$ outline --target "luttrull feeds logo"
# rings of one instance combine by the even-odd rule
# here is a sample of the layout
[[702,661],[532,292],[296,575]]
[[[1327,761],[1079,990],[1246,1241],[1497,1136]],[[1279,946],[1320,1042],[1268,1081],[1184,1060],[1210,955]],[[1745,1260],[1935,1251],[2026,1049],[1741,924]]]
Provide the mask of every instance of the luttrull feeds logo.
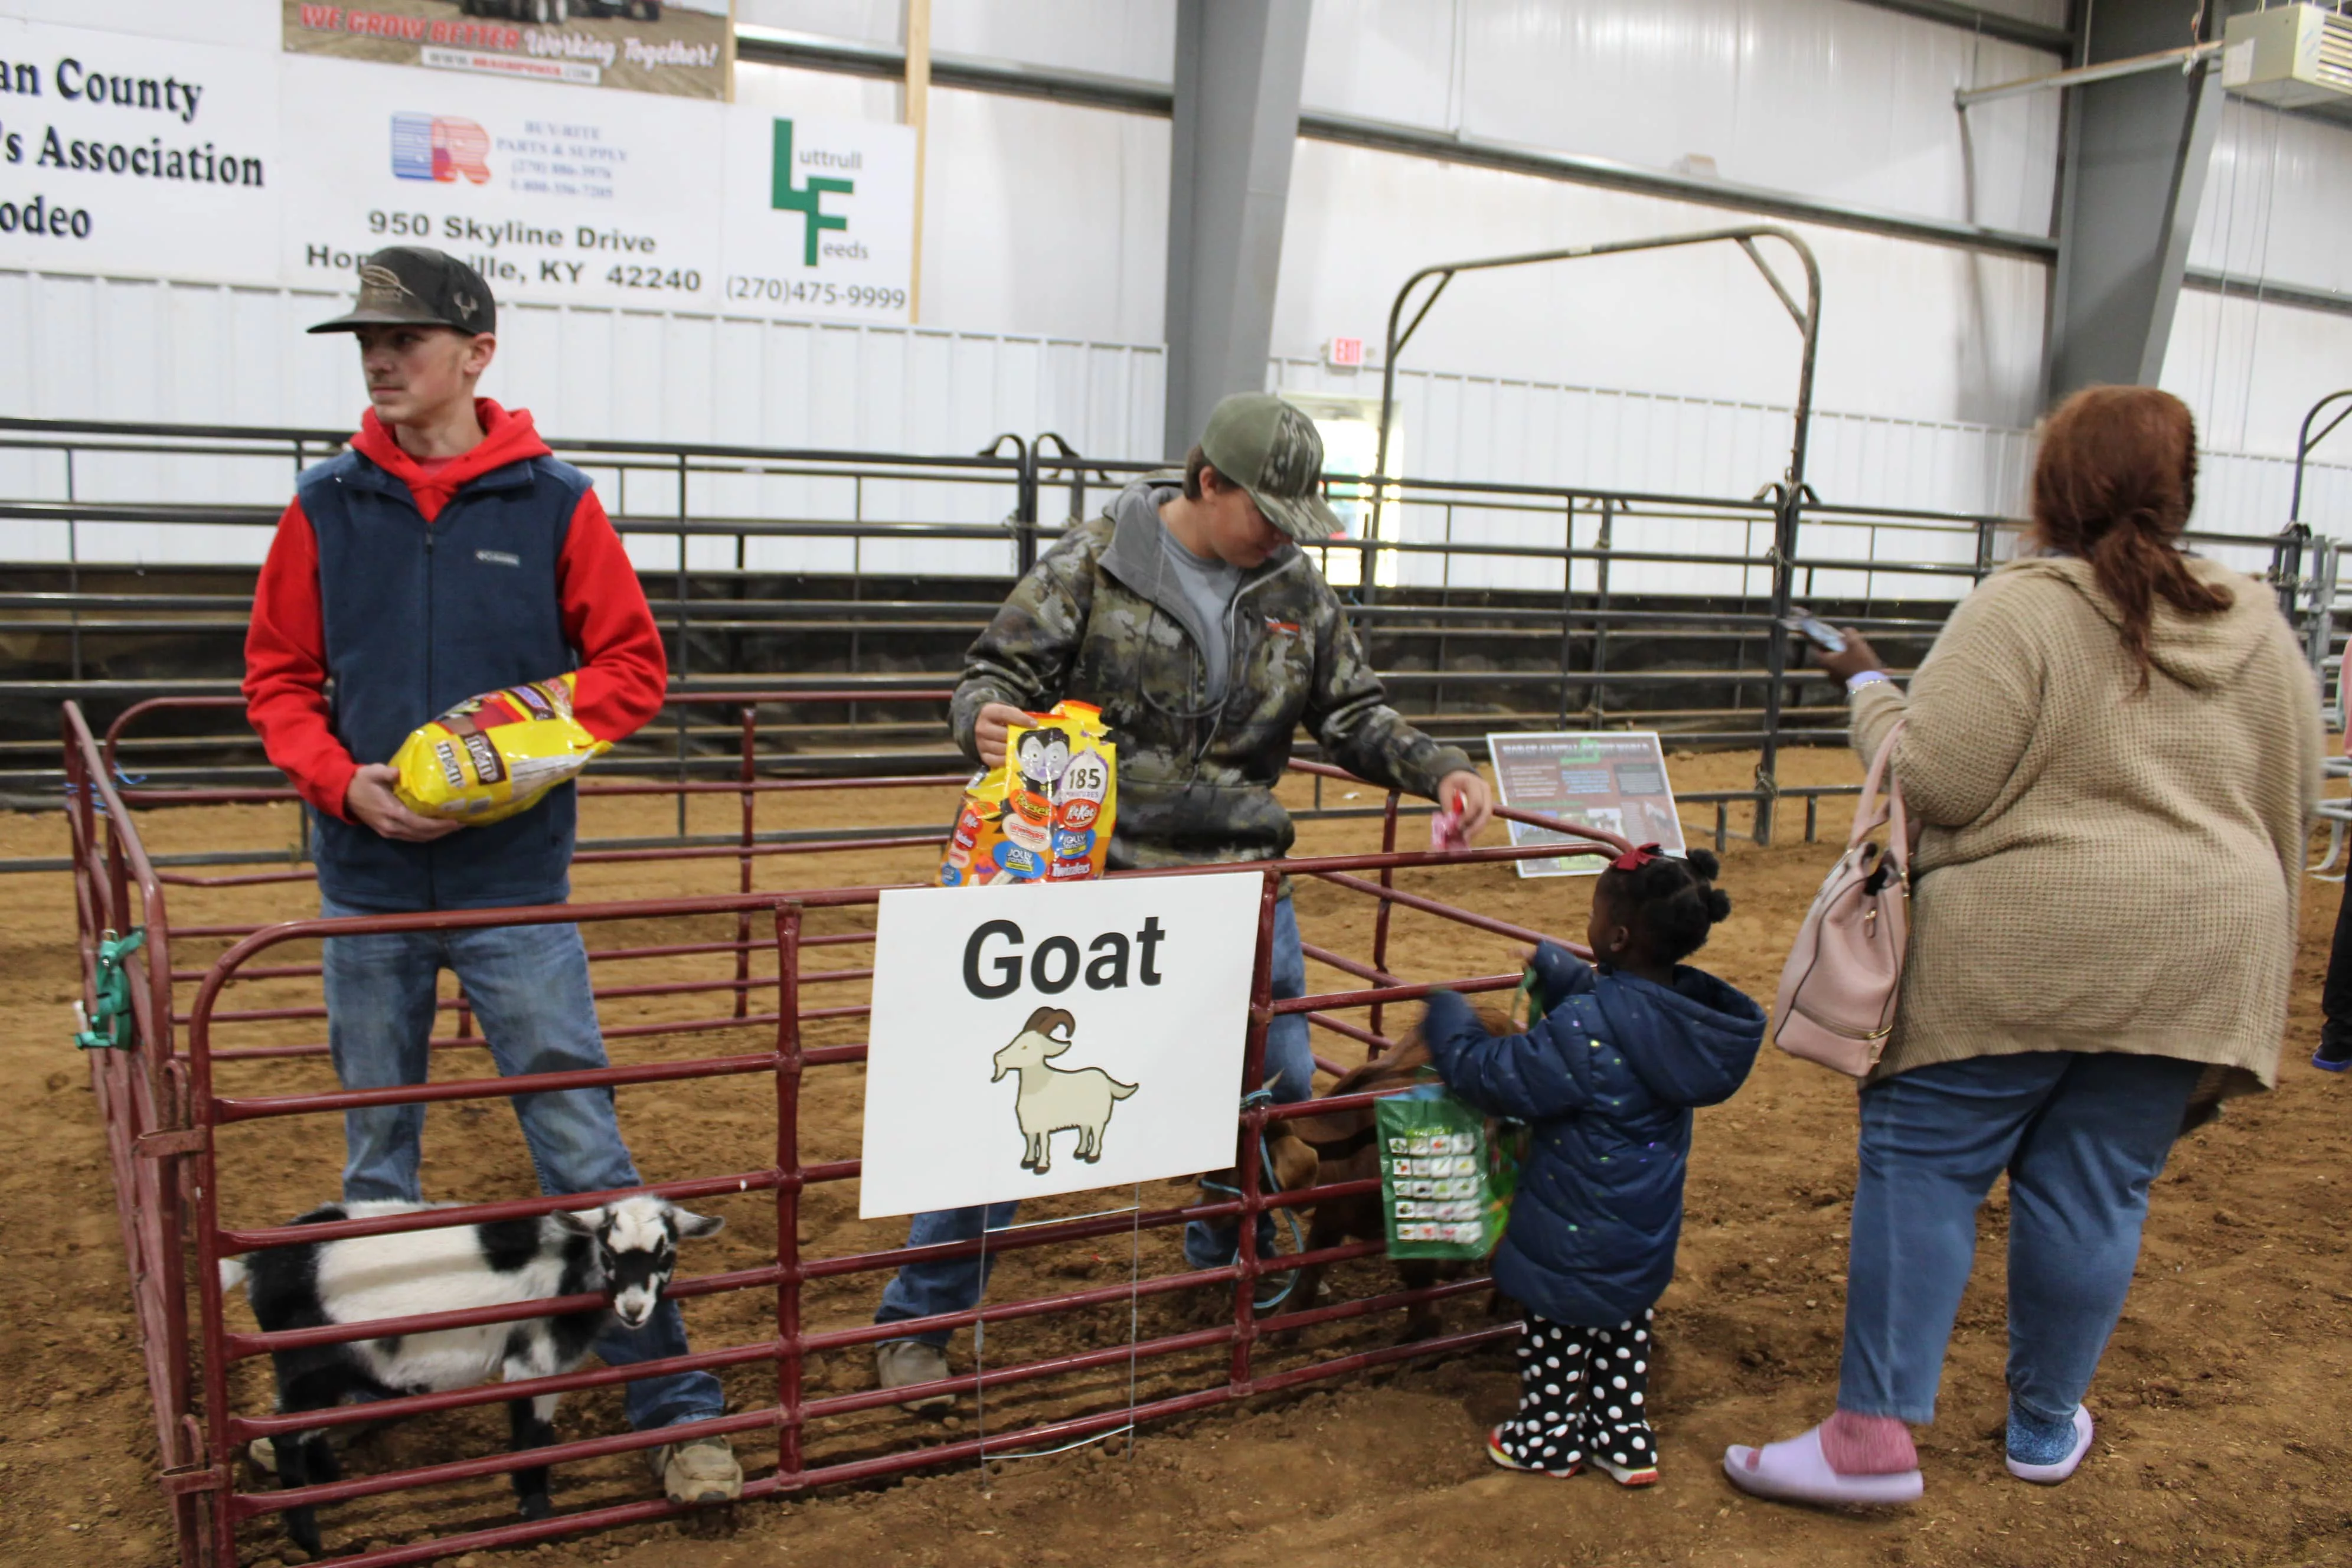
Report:
[[[773,122],[773,154],[772,171],[772,205],[775,210],[801,212],[804,218],[804,265],[813,268],[819,264],[823,231],[847,231],[848,216],[822,211],[822,200],[826,194],[853,195],[856,187],[854,180],[810,174],[803,181],[795,177],[800,165],[855,171],[863,164],[861,153],[840,153],[815,147],[803,148],[796,166],[793,121],[780,119]],[[824,247],[825,253],[864,258],[864,247]]]

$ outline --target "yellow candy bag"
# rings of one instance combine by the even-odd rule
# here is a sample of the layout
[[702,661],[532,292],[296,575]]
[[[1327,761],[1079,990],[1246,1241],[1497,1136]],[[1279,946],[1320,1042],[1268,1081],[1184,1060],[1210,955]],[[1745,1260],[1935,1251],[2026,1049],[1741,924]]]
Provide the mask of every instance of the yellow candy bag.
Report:
[[1066,700],[1045,715],[1030,714],[1032,724],[1009,728],[1006,763],[987,771],[968,786],[937,880],[941,887],[977,886],[1007,881],[1056,881],[1087,879],[1102,875],[1116,818],[1116,749],[1097,707]]
[[400,776],[394,790],[401,804],[424,816],[477,825],[493,823],[528,810],[551,790],[575,776],[611,744],[592,735],[572,716],[576,673],[567,672],[555,678],[478,695],[413,731],[391,760]]

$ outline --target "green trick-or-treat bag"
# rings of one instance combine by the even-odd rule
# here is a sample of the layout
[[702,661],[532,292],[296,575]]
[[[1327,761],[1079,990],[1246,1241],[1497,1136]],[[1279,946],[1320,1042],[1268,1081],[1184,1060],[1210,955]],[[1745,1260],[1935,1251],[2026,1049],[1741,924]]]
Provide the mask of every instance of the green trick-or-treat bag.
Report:
[[1516,1129],[1506,1123],[1493,1123],[1439,1083],[1431,1083],[1376,1102],[1376,1124],[1381,1150],[1382,1195],[1388,1255],[1391,1258],[1484,1260],[1503,1235],[1517,1182]]

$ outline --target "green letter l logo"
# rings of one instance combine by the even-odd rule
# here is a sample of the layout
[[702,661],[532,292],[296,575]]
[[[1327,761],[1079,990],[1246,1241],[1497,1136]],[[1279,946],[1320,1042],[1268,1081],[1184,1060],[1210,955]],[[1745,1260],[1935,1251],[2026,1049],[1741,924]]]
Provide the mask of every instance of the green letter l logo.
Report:
[[776,210],[800,211],[806,218],[804,265],[813,268],[818,265],[820,232],[824,230],[846,230],[847,217],[822,213],[821,199],[825,193],[854,194],[854,181],[811,177],[803,187],[794,185],[793,172],[793,121],[780,119],[773,121],[773,158],[772,176],[772,206]]

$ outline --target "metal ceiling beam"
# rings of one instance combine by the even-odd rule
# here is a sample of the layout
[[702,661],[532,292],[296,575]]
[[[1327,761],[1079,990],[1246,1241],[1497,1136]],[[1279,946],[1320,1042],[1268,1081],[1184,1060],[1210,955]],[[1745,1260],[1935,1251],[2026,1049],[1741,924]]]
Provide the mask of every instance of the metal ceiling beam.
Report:
[[1675,174],[1604,159],[1432,131],[1423,128],[1308,110],[1299,116],[1299,136],[1665,198],[1739,212],[1767,215],[1827,226],[2049,262],[2056,258],[2056,241],[2045,237],[1849,205],[1766,187]]
[[[1078,106],[1170,118],[1173,112],[1173,88],[1167,83],[934,51],[931,55],[931,85],[1049,100]],[[736,26],[738,59],[759,63],[893,80],[904,79],[906,52],[896,45],[879,45],[740,24]]]
[[2199,62],[2221,53],[2222,44],[2213,41],[1980,87],[1956,89],[1955,105],[1963,110],[1976,104],[2043,91],[2056,90],[2165,69],[2178,70],[2185,74]]
[[2071,58],[2076,40],[2068,28],[2055,27],[1950,0],[1854,0],[1863,5],[1945,25],[1969,32]]
[[[1298,117],[1301,137],[1663,197],[1734,212],[1759,214],[1826,226],[2051,262],[2057,252],[2049,237],[1830,202],[1791,192],[1693,176],[1540,148],[1460,136],[1396,122],[1306,110]],[[1173,114],[1173,88],[1149,80],[1028,66],[1007,61],[933,52],[932,85],[1046,100],[1168,118]],[[760,63],[896,80],[904,77],[905,53],[898,48],[742,25],[738,27],[738,58]]]
[[2193,290],[2228,295],[2268,304],[2283,304],[2303,309],[2352,315],[2352,294],[2259,278],[2191,268],[2184,273],[2183,287]]

